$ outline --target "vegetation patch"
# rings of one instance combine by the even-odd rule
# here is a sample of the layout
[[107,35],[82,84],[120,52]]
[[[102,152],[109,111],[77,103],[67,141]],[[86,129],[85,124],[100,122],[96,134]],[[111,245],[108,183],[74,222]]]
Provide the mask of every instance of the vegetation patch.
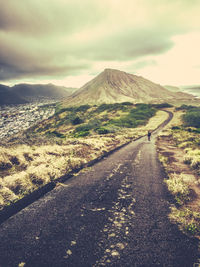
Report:
[[112,124],[117,126],[119,127],[134,128],[138,126],[139,125],[145,124],[148,120],[150,118],[156,113],[156,110],[149,105],[145,104],[137,104],[136,107],[130,110],[128,115],[127,115],[115,120],[111,120],[107,123],[110,124]]
[[[146,134],[148,130],[156,129],[168,116],[165,112],[156,109],[150,105],[134,105],[126,101],[125,103],[107,104],[99,106],[93,106],[85,105],[78,107],[63,108],[58,106],[56,111],[56,115],[36,125],[14,140],[1,146],[0,153],[0,171],[1,175],[0,182],[0,209],[22,198],[26,195],[43,186],[69,172],[82,166],[86,163],[104,155],[105,153]],[[123,119],[130,116],[132,122],[131,129],[130,124],[121,126],[111,122],[115,120]]]
[[192,178],[186,174],[182,174],[172,173],[174,174],[170,174],[170,179],[166,179],[165,181],[167,185],[169,190],[174,196],[178,204],[181,205],[183,204],[190,199],[189,195],[190,195],[189,183],[191,182],[190,178]]
[[192,208],[184,207],[179,208],[175,207],[171,207],[170,219],[174,222],[178,224],[182,231],[191,235],[198,236],[200,235],[200,212],[196,211],[195,212]]
[[76,107],[57,108],[55,116],[45,122],[43,122],[34,128],[30,129],[36,134],[44,134],[48,136],[54,135],[59,138],[67,137],[71,137],[78,138],[96,134],[100,135],[103,134],[108,134],[112,132],[116,132],[121,130],[121,128],[135,128],[139,126],[147,123],[150,118],[156,114],[157,109],[151,105],[144,104],[140,104],[134,105],[128,101],[123,103],[107,104],[103,104],[99,106],[94,106],[84,105]]
[[109,130],[103,127],[99,128],[97,128],[96,131],[98,134],[106,134],[110,132]]
[[191,107],[193,108],[188,108],[186,112],[183,116],[183,121],[185,126],[190,127],[200,128],[200,108],[195,108]]
[[159,157],[168,175],[168,179],[164,179],[168,188],[176,201],[176,205],[171,207],[171,212],[169,216],[172,221],[178,224],[180,229],[186,233],[200,238],[200,211],[199,213],[200,202],[200,150],[199,146],[200,142],[200,134],[196,130],[198,126],[198,118],[197,113],[200,108],[189,106],[184,106],[176,109],[175,114],[175,120],[167,130],[160,134],[157,144],[159,151]]

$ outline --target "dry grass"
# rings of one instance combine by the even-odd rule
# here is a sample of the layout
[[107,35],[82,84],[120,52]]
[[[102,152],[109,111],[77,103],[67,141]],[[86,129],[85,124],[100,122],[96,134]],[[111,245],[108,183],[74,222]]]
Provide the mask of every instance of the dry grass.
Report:
[[178,204],[184,204],[184,202],[189,200],[190,190],[190,184],[194,181],[192,176],[187,174],[181,173],[182,174],[172,173],[168,176],[171,178],[165,180],[166,183],[170,192],[173,194]]
[[170,109],[166,109],[172,112],[173,113],[173,117],[172,119],[159,134],[159,136],[170,136],[172,133],[172,127],[180,126],[182,123],[181,116],[182,118],[183,112],[184,111],[177,111],[175,112],[174,108],[168,108]]
[[[196,171],[199,176],[200,172],[200,150],[199,146],[200,142],[200,134],[192,132],[188,132],[187,130],[179,130],[173,132],[173,139],[175,140],[176,144],[178,147],[183,149],[183,154],[184,162],[190,166],[192,170],[193,169],[196,170]],[[200,180],[199,178],[199,182],[200,184]]]
[[130,141],[146,134],[148,130],[152,130],[156,128],[167,118],[167,114],[162,111],[158,111],[154,117],[150,119],[147,125],[132,129],[123,129],[116,134],[96,135],[77,139],[73,138],[69,138],[53,144],[29,145],[13,145],[9,147],[1,147],[0,154],[0,171],[1,175],[0,182],[0,208],[3,208],[7,204],[12,203],[21,198],[25,195],[46,184],[79,167],[88,162],[101,156],[105,153]]
[[[116,139],[109,137],[88,138],[76,141],[72,140],[68,140],[65,144],[61,145],[56,144],[51,146],[47,145],[38,147],[25,145],[21,146],[15,146],[11,148],[2,148],[0,154],[1,173],[0,188],[0,207],[2,207],[10,202],[13,202],[36,189],[56,179],[74,169],[80,167],[85,163],[94,159],[102,155],[106,151],[110,150],[117,146],[127,142],[127,138]],[[16,162],[10,161],[14,156]]]
[[199,171],[200,167],[200,149],[195,149],[189,148],[185,149],[185,151],[186,154],[184,156],[184,161],[185,163],[190,165],[193,169],[198,169]]
[[[200,239],[200,190],[199,186],[200,182],[199,176],[200,172],[200,151],[199,147],[200,141],[200,136],[198,133],[190,132],[186,129],[182,127],[182,122],[181,120],[182,112],[179,111],[174,113],[174,118],[170,125],[160,135],[157,142],[158,148],[160,153],[159,157],[169,177],[165,181],[169,190],[174,197],[178,205],[171,207],[171,212],[169,216],[173,223],[177,223],[180,229],[186,233],[194,235]],[[175,126],[179,126],[173,129],[171,128]]]
[[193,209],[189,207],[184,206],[180,208],[174,207],[175,206],[171,207],[171,212],[169,216],[171,220],[173,222],[178,224],[181,230],[191,235],[194,235],[200,238],[200,212]]

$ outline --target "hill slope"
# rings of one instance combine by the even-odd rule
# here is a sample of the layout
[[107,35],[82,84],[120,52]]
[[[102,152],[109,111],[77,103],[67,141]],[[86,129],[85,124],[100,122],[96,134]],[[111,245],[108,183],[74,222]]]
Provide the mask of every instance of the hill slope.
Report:
[[0,84],[0,105],[15,104],[23,104],[27,102],[24,98],[20,97],[19,95],[14,92],[12,92],[10,87],[3,85]]
[[66,98],[74,92],[74,88],[68,88],[51,84],[19,84],[12,87],[12,91],[18,94],[18,95],[22,95],[25,99],[30,100],[35,99],[41,97],[51,98],[60,99]]
[[179,87],[168,85],[164,85],[163,87],[172,92],[180,92],[181,91]]
[[0,84],[0,105],[7,104],[21,104],[33,101],[39,101],[44,98],[47,99],[62,100],[66,98],[72,94],[72,93],[78,89],[74,88],[69,88],[61,86],[57,86],[52,84],[18,84],[11,87]]
[[154,83],[142,77],[130,74],[122,71],[110,69],[106,69],[95,78],[86,84],[69,97],[63,104],[67,106],[71,105],[90,104],[112,103],[129,101],[135,103],[150,103],[171,102],[175,99],[187,99],[193,97],[181,93],[177,93],[171,92],[160,85]]
[[197,85],[193,86],[186,86],[182,87],[182,90],[187,93],[194,95],[194,96],[199,98],[200,96],[200,85]]

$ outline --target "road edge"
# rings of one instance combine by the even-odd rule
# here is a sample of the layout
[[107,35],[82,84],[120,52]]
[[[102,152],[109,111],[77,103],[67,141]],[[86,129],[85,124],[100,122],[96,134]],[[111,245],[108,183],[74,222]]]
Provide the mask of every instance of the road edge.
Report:
[[[4,223],[8,219],[22,210],[42,197],[46,194],[51,191],[55,188],[57,183],[63,183],[67,181],[84,168],[91,167],[105,158],[117,151],[126,146],[132,142],[136,141],[142,138],[147,135],[143,135],[135,139],[129,141],[107,152],[106,152],[102,155],[91,161],[82,165],[81,167],[73,169],[72,171],[49,183],[37,189],[31,193],[26,195],[21,199],[17,201],[16,202],[4,207],[0,212],[0,224]],[[151,132],[156,133],[161,128],[165,127],[171,120],[173,117],[173,112],[169,111],[163,109],[163,111],[167,112],[169,116],[166,120],[155,129]]]

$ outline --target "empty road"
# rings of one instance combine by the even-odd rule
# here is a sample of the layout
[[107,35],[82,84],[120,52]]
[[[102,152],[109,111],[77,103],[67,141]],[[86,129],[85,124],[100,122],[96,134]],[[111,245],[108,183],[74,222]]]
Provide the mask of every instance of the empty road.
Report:
[[81,172],[63,184],[59,186],[0,225],[0,266],[4,267],[17,266],[33,266],[37,267],[48,266],[62,267],[67,266],[81,267],[100,266],[126,266],[130,267],[139,266],[193,266],[198,256],[198,246],[195,239],[190,239],[179,231],[176,225],[171,224],[168,218],[171,199],[163,182],[165,175],[158,160],[156,151],[155,140],[158,130],[154,133],[150,142],[145,137],[133,142],[108,156],[93,166]]

